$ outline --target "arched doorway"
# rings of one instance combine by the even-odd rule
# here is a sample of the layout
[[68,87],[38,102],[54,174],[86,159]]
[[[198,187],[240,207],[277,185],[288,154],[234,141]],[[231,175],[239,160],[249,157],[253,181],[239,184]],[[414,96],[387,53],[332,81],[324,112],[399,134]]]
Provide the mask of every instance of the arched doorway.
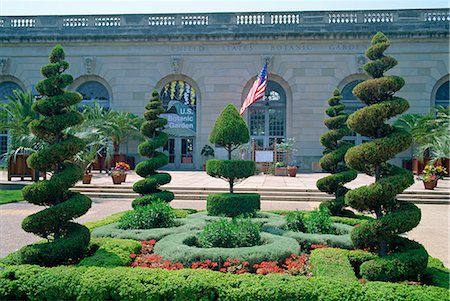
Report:
[[160,96],[164,106],[166,113],[160,115],[168,120],[167,124],[164,131],[170,135],[169,141],[163,149],[170,159],[167,168],[172,169],[194,169],[194,158],[196,127],[196,115],[197,93],[196,89],[188,82],[183,80],[173,80],[163,86],[160,92]]
[[271,147],[275,143],[280,143],[286,136],[286,94],[281,85],[274,81],[268,81],[266,92],[266,96],[261,100],[251,105],[248,109],[248,122],[250,130],[250,136],[252,140],[254,140],[256,146],[263,148]]
[[107,89],[104,85],[99,82],[95,81],[88,81],[81,84],[76,90],[78,92],[83,96],[83,101],[78,105],[81,107],[91,105],[95,101],[102,107],[106,109],[110,109],[110,96]]

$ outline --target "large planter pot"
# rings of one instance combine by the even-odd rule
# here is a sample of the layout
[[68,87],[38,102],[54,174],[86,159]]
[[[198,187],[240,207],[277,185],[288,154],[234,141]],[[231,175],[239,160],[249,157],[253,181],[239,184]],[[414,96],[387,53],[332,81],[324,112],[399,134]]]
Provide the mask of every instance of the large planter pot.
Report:
[[287,167],[275,167],[274,171],[274,175],[277,176],[287,176],[288,174],[288,172]]
[[23,181],[25,177],[31,178],[34,182],[35,181],[39,179],[39,172],[38,172],[33,169],[29,168],[26,161],[29,155],[30,154],[17,154],[14,158],[14,156],[9,159],[8,166],[8,182],[9,180],[10,182],[13,177],[20,177],[22,181]]
[[291,177],[296,177],[297,171],[298,171],[298,167],[296,166],[288,166],[287,169],[288,175]]
[[427,182],[423,181],[423,182],[425,189],[432,190],[437,186],[438,180],[432,180]]
[[124,182],[124,176],[126,175],[122,175],[118,176],[112,176],[113,184],[122,184],[120,183]]
[[83,177],[82,183],[85,184],[90,184],[92,179],[92,174],[84,174]]
[[125,173],[122,178],[122,182],[125,182],[126,180],[127,174]]

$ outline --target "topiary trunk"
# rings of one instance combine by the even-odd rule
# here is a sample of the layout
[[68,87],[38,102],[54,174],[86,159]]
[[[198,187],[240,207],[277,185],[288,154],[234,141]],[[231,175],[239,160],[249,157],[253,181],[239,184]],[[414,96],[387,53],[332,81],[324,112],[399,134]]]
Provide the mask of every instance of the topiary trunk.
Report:
[[319,206],[328,208],[332,215],[343,215],[348,212],[343,211],[344,203],[344,197],[349,189],[342,185],[353,180],[357,177],[357,171],[350,169],[345,165],[344,158],[345,154],[352,144],[341,140],[344,136],[348,136],[351,132],[347,127],[346,122],[348,115],[343,112],[345,106],[340,103],[342,96],[337,88],[328,102],[330,106],[325,112],[331,118],[325,119],[324,123],[330,130],[321,136],[321,144],[325,147],[324,154],[320,161],[321,168],[333,175],[319,179],[316,184],[320,191],[335,195],[335,199],[330,201],[324,202]]
[[19,251],[22,262],[49,266],[67,262],[69,259],[74,260],[83,256],[90,240],[90,232],[86,227],[70,221],[85,214],[91,206],[91,199],[81,194],[69,191],[72,186],[83,177],[83,169],[72,162],[73,157],[85,147],[84,142],[75,136],[64,134],[64,129],[82,123],[82,115],[71,108],[82,100],[81,94],[65,91],[65,88],[73,82],[72,75],[63,74],[70,65],[64,60],[65,56],[63,48],[59,45],[52,49],[49,59],[51,63],[46,65],[40,71],[47,78],[36,85],[36,89],[43,97],[34,104],[33,109],[44,117],[30,123],[30,129],[37,137],[48,143],[46,147],[30,156],[27,161],[31,168],[44,172],[52,172],[53,174],[50,180],[44,180],[28,186],[23,189],[23,197],[27,202],[48,208],[24,218],[21,226],[26,232],[30,232],[49,240],[45,243],[26,246]]
[[396,196],[414,183],[412,173],[399,167],[386,163],[398,153],[408,149],[412,142],[411,135],[406,131],[393,127],[384,121],[406,111],[409,107],[408,101],[399,97],[395,97],[394,93],[401,89],[405,82],[400,76],[385,76],[384,72],[395,66],[397,62],[394,58],[383,54],[386,49],[390,46],[390,42],[384,34],[378,33],[372,38],[372,46],[366,51],[366,55],[371,61],[364,65],[364,69],[372,78],[361,83],[354,88],[353,93],[364,102],[367,106],[353,113],[348,119],[348,126],[354,131],[373,140],[350,149],[345,156],[345,161],[350,167],[375,177],[375,183],[349,191],[346,195],[346,202],[358,211],[375,213],[376,220],[362,224],[354,228],[351,234],[354,245],[360,248],[370,248],[379,252],[380,258],[366,262],[361,265],[361,275],[370,280],[391,280],[414,279],[425,270],[427,265],[428,255],[424,247],[417,243],[398,236],[398,235],[409,231],[419,224],[421,216],[420,209],[412,203],[398,202]]
[[161,152],[155,151],[159,148],[163,147],[167,142],[169,137],[168,134],[161,131],[163,127],[167,124],[167,119],[158,116],[165,112],[160,99],[159,94],[155,89],[149,102],[145,107],[147,110],[144,114],[145,121],[142,125],[141,130],[142,134],[148,138],[145,142],[141,143],[138,147],[139,154],[150,158],[139,163],[135,169],[136,173],[145,179],[136,182],[133,186],[133,191],[142,195],[135,199],[132,204],[133,208],[147,205],[159,199],[169,202],[174,199],[174,194],[169,191],[164,191],[159,188],[162,185],[170,183],[172,177],[167,173],[158,173],[156,170],[168,164],[168,156]]

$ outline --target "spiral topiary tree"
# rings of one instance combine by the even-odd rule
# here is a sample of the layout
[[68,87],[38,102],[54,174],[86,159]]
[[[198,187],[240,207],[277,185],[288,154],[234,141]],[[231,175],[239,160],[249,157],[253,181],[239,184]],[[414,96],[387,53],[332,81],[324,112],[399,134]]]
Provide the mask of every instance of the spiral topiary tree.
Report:
[[145,142],[141,143],[138,147],[139,154],[150,159],[141,162],[136,166],[135,171],[138,175],[144,178],[133,185],[133,190],[142,196],[135,198],[132,203],[133,208],[150,204],[159,199],[169,202],[174,199],[174,194],[169,191],[162,190],[158,187],[171,182],[171,174],[158,172],[156,170],[168,164],[168,156],[163,153],[156,150],[167,143],[169,136],[161,130],[167,123],[167,119],[158,116],[165,112],[158,92],[154,90],[149,102],[145,107],[147,110],[144,115],[145,120],[141,127],[141,133],[148,138]]
[[408,100],[393,95],[404,86],[404,80],[400,77],[391,75],[387,76],[383,73],[398,64],[394,58],[383,54],[386,49],[390,46],[390,42],[383,33],[378,32],[373,38],[371,47],[366,51],[366,55],[371,61],[364,65],[364,69],[372,78],[361,83],[354,88],[353,93],[367,105],[349,116],[347,123],[351,130],[373,139],[361,145],[353,147],[346,152],[345,159],[348,166],[362,172],[375,177],[375,182],[370,185],[351,190],[345,196],[346,203],[358,211],[375,213],[376,217],[374,221],[363,223],[352,230],[351,237],[356,246],[362,248],[369,248],[379,252],[379,258],[362,263],[360,268],[362,276],[370,280],[382,280],[395,281],[405,279],[412,279],[424,271],[427,265],[428,255],[423,246],[398,235],[411,230],[419,224],[421,217],[420,209],[412,203],[399,203],[395,196],[414,183],[412,173],[399,167],[386,163],[398,153],[407,149],[412,142],[411,134],[384,122],[388,119],[404,112],[409,108]]
[[82,257],[90,240],[90,231],[85,227],[70,220],[84,215],[91,206],[91,201],[88,197],[68,190],[77,182],[82,179],[83,169],[72,162],[73,157],[84,148],[85,144],[81,139],[64,133],[64,129],[80,124],[83,119],[80,113],[70,108],[82,100],[81,94],[64,90],[73,82],[73,77],[67,74],[63,74],[70,65],[65,60],[65,52],[59,44],[52,49],[49,59],[50,64],[45,65],[41,70],[42,75],[47,78],[36,84],[36,89],[43,97],[33,104],[33,110],[42,115],[44,118],[30,122],[30,129],[36,136],[48,143],[43,149],[29,156],[27,162],[30,167],[39,171],[52,173],[51,179],[41,181],[23,188],[23,194],[24,200],[36,205],[48,207],[25,218],[22,223],[22,228],[26,231],[48,239],[48,242],[31,245],[22,248],[19,253],[21,262],[49,266],[59,264]]
[[234,184],[240,180],[255,174],[255,162],[251,161],[237,160],[231,160],[233,150],[237,149],[241,145],[248,142],[250,138],[248,127],[233,104],[228,104],[218,118],[209,137],[210,143],[222,146],[228,153],[228,160],[208,160],[206,164],[206,170],[208,175],[226,180],[229,184],[229,193],[217,194],[209,195],[207,199],[207,210],[210,215],[218,215],[235,216],[243,214],[246,215],[251,215],[260,209],[260,194],[240,193],[241,194],[234,193]]
[[351,213],[343,209],[344,205],[344,197],[349,189],[342,185],[353,180],[357,177],[357,172],[347,167],[344,161],[344,157],[348,149],[353,146],[352,144],[341,140],[344,136],[348,136],[351,132],[345,123],[349,115],[343,112],[345,106],[341,103],[342,97],[339,90],[335,89],[332,97],[328,99],[329,108],[327,108],[326,113],[330,118],[324,120],[324,124],[331,130],[321,136],[321,144],[325,147],[324,154],[320,161],[322,169],[332,174],[318,180],[316,184],[320,191],[335,195],[335,199],[323,203],[319,206],[328,208],[332,215],[344,215]]

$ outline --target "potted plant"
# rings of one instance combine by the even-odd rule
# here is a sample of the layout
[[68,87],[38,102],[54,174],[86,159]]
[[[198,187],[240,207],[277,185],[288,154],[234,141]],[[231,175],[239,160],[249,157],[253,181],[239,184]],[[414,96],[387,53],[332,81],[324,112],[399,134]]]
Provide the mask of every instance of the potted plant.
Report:
[[122,182],[125,182],[126,180],[126,176],[129,170],[130,170],[130,165],[125,162],[116,162],[114,170],[119,170],[123,171],[123,178]]
[[126,175],[124,171],[120,169],[113,169],[111,172],[111,176],[114,184],[120,184],[125,181],[125,175]]
[[444,167],[440,166],[434,166],[433,164],[429,164],[424,168],[421,175],[419,175],[418,179],[422,180],[424,184],[425,189],[433,190],[437,186],[438,180],[443,178],[443,175],[447,173],[446,169]]
[[287,171],[287,164],[284,162],[276,162],[274,171],[274,175],[277,176],[287,176],[288,172]]
[[277,144],[277,150],[281,151],[286,153],[286,161],[288,162],[287,167],[287,174],[291,177],[296,177],[296,176],[298,169],[295,158],[295,154],[297,153],[297,149],[293,147],[296,141],[295,138],[286,138],[288,139],[283,139],[283,141],[282,142]]
[[206,161],[210,158],[214,158],[215,154],[215,152],[213,148],[209,145],[207,143],[202,149],[201,151],[201,155],[205,157],[205,164],[203,164],[203,168],[205,172],[206,170]]

